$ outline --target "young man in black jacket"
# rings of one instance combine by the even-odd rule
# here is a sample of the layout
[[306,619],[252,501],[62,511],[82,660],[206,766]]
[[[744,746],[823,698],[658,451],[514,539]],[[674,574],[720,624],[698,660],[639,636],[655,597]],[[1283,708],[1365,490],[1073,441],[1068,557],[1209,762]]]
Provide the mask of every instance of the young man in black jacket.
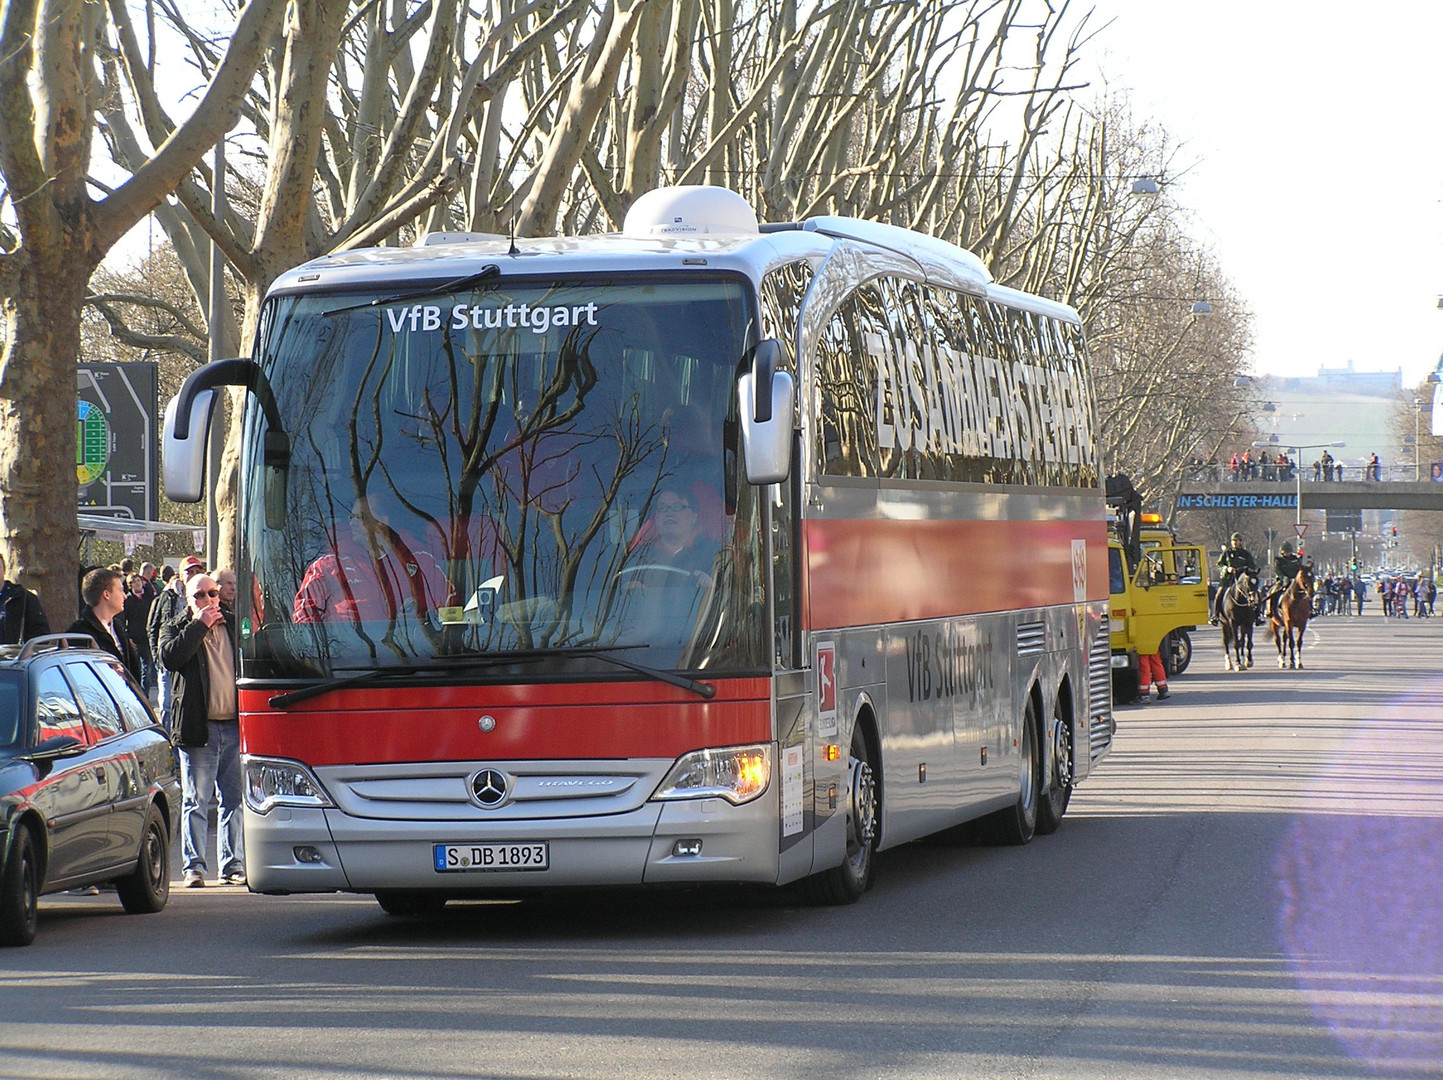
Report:
[[0,644],[19,644],[31,638],[50,633],[49,624],[37,595],[22,585],[5,579],[7,571],[4,556],[0,554]]
[[107,568],[98,568],[87,573],[82,584],[82,598],[86,606],[79,618],[67,628],[67,633],[87,634],[94,638],[100,648],[114,656],[123,664],[139,684],[144,676],[139,655],[127,636],[115,626],[115,619],[124,612],[125,592],[122,575],[119,571]]

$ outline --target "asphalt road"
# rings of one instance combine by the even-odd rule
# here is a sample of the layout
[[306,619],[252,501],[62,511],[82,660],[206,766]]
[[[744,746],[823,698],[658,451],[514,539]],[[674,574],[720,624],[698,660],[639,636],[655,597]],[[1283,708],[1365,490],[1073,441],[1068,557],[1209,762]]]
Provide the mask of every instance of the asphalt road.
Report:
[[714,892],[564,898],[542,903],[454,904],[431,922],[389,918],[367,897],[256,897],[236,888],[178,889],[160,916],[124,917],[113,895],[46,898],[36,945],[0,953],[0,1077],[569,1078],[1227,1078],[1443,1076],[1443,621],[1388,622],[1374,615],[1316,622],[1303,672],[1279,671],[1260,647],[1253,671],[1224,675],[1215,631],[1200,631],[1193,665],[1165,704],[1120,709],[1117,750],[1077,793],[1061,832],[1020,849],[915,845],[883,854],[876,889],[849,909],[810,909],[773,894]]

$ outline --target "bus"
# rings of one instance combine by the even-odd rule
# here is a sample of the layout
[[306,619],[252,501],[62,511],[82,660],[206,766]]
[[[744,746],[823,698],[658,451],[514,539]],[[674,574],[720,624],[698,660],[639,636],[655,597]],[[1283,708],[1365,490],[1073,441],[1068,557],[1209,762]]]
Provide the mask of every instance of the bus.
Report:
[[1018,845],[1058,828],[1072,792],[1111,747],[1107,534],[1087,352],[1073,309],[997,285],[974,254],[906,229],[837,216],[763,225],[745,199],[722,188],[681,186],[641,195],[616,234],[540,239],[454,234],[319,258],[279,277],[264,302],[252,358],[217,361],[192,373],[164,414],[164,474],[171,499],[201,498],[210,418],[222,387],[242,386],[237,638],[247,876],[253,892],[369,892],[391,914],[431,913],[451,899],[551,887],[790,882],[818,903],[854,902],[872,882],[876,852],[945,830]]

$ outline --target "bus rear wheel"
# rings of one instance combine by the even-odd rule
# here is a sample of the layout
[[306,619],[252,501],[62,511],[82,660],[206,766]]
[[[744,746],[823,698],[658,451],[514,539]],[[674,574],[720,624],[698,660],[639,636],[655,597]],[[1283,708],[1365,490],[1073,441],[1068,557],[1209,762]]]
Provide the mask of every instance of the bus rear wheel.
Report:
[[981,819],[978,823],[978,831],[981,837],[995,845],[1026,845],[1036,833],[1042,794],[1043,773],[1041,727],[1034,699],[1029,695],[1021,729],[1019,750],[1020,790],[1016,803]]
[[1063,715],[1063,705],[1060,699],[1055,710],[1047,743],[1042,749],[1047,762],[1044,788],[1038,806],[1036,833],[1040,835],[1051,835],[1059,828],[1070,800],[1074,774],[1072,740],[1070,718]]
[[877,788],[875,768],[862,726],[859,722],[854,729],[847,776],[846,847],[845,857],[840,865],[807,878],[802,883],[804,894],[813,903],[837,906],[853,903],[872,885],[880,801]]

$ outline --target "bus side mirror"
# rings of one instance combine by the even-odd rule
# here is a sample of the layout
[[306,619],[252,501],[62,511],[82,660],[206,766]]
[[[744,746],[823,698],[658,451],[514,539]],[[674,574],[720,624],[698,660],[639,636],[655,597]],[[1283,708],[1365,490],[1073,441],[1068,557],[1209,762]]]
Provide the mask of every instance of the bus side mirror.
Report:
[[179,415],[184,392],[171,399],[166,408],[163,421],[163,474],[166,497],[175,502],[199,502],[203,495],[206,477],[206,462],[209,432],[216,401],[216,392],[212,389],[204,389],[190,396],[184,416]]
[[795,382],[790,373],[777,370],[782,345],[774,339],[757,344],[750,371],[738,378],[738,411],[740,416],[743,456],[748,483],[758,486],[780,482],[788,477],[791,467],[792,423],[796,393]]
[[254,361],[241,357],[210,362],[188,376],[175,398],[167,405],[162,428],[163,474],[167,497],[174,502],[198,502],[203,496],[207,471],[206,464],[210,427],[217,400],[216,389],[222,386],[241,386],[247,388],[261,406],[267,425],[262,449],[265,477],[263,501],[267,527],[280,528],[285,522],[286,481],[290,457],[290,439],[285,433],[271,388]]

